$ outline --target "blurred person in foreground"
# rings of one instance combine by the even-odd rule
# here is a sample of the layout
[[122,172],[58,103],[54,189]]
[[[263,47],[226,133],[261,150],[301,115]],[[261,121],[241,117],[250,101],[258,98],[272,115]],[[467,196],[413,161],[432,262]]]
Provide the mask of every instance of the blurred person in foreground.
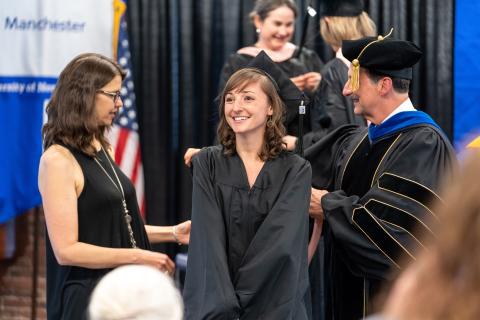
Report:
[[113,161],[114,152],[105,135],[122,105],[120,90],[125,73],[114,61],[100,54],[86,53],[76,56],[62,71],[46,109],[48,120],[43,128],[44,152],[40,160],[38,183],[41,194],[48,235],[46,239],[47,291],[47,316],[49,320],[66,319],[84,319],[90,294],[98,280],[114,267],[127,264],[147,264],[171,275],[174,270],[174,264],[167,255],[150,250],[150,242],[175,241],[188,244],[190,229],[190,221],[171,227],[145,226],[141,217],[133,184]]
[[183,320],[183,303],[180,293],[175,286],[171,278],[153,267],[141,265],[130,265],[117,268],[104,276],[95,288],[92,294],[89,306],[89,320],[121,320],[125,319],[138,320]]
[[460,174],[449,184],[444,186],[444,203],[437,203],[436,218],[432,219],[431,232],[423,232],[419,238],[425,245],[425,249],[418,252],[416,260],[400,275],[393,288],[380,315],[374,316],[368,319],[417,320],[452,319],[480,319],[480,251],[480,183],[480,151],[474,149],[466,160]]

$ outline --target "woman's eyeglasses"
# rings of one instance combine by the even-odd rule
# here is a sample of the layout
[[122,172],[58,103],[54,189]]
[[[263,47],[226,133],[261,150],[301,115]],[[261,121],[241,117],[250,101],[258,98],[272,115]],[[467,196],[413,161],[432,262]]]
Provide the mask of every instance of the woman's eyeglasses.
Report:
[[110,96],[113,100],[114,104],[121,98],[121,94],[120,91],[111,92],[99,89],[99,90],[95,91],[98,93],[105,94],[103,95]]

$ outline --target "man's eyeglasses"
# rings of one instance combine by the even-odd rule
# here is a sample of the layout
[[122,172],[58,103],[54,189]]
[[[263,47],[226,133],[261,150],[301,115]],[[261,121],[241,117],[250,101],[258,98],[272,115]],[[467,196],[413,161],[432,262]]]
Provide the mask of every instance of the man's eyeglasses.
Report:
[[119,98],[121,98],[121,95],[120,91],[111,92],[99,89],[97,92],[98,93],[105,94],[103,95],[110,96],[113,100],[113,101],[115,105]]

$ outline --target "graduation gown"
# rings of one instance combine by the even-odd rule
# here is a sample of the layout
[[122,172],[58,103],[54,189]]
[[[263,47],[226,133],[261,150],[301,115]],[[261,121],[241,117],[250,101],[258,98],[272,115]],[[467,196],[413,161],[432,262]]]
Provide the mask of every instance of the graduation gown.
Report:
[[359,319],[369,312],[368,307],[371,296],[376,293],[381,283],[388,279],[391,269],[401,269],[398,258],[402,254],[413,260],[417,249],[424,247],[414,235],[414,228],[418,228],[421,232],[430,232],[427,222],[435,217],[431,202],[440,198],[436,192],[441,179],[455,163],[454,152],[449,142],[437,128],[428,124],[416,124],[386,135],[371,145],[367,129],[349,125],[343,126],[317,141],[313,138],[306,144],[312,144],[305,152],[305,156],[311,162],[313,172],[312,187],[331,191],[321,199],[325,217],[324,231],[325,247],[326,319]]
[[307,253],[308,231],[308,212],[310,196],[311,169],[308,162],[294,154],[285,152],[275,159],[265,162],[252,188],[250,188],[243,162],[237,155],[225,156],[221,146],[204,148],[192,159],[193,169],[192,226],[188,255],[188,261],[184,293],[187,320],[200,319],[309,319],[304,303],[308,297],[308,270]]
[[[301,54],[296,59],[296,50],[291,58],[281,62],[277,62],[278,66],[291,78],[309,72],[319,72],[323,66],[323,63],[316,53],[309,49],[303,47]],[[315,92],[305,92],[310,101],[306,109],[306,113],[304,117],[304,133],[308,132],[312,130],[316,130],[320,128],[322,123],[325,123],[327,116],[324,112],[313,109],[317,108]],[[224,65],[220,75],[219,86],[219,94],[223,91],[226,83],[231,75],[236,71],[246,66],[254,57],[246,54],[234,53],[228,59]],[[285,119],[284,123],[288,134],[298,136],[298,108],[286,109]]]

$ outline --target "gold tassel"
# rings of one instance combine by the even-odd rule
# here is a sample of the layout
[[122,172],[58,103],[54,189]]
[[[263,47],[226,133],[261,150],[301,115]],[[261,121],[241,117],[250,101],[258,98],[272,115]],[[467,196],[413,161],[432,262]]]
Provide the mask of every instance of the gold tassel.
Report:
[[352,62],[351,85],[350,83],[351,91],[354,92],[359,89],[359,80],[360,74],[359,76],[360,70],[360,66],[359,61],[358,59],[354,59]]
[[369,43],[362,49],[357,58],[352,61],[352,63],[351,84],[350,85],[352,92],[354,92],[359,89],[360,68],[360,64],[359,60],[362,55],[367,48],[373,44],[382,41],[386,38],[387,38],[392,34],[393,30],[393,28],[391,28],[390,32],[386,35],[385,36],[379,35],[376,40],[373,41]]

